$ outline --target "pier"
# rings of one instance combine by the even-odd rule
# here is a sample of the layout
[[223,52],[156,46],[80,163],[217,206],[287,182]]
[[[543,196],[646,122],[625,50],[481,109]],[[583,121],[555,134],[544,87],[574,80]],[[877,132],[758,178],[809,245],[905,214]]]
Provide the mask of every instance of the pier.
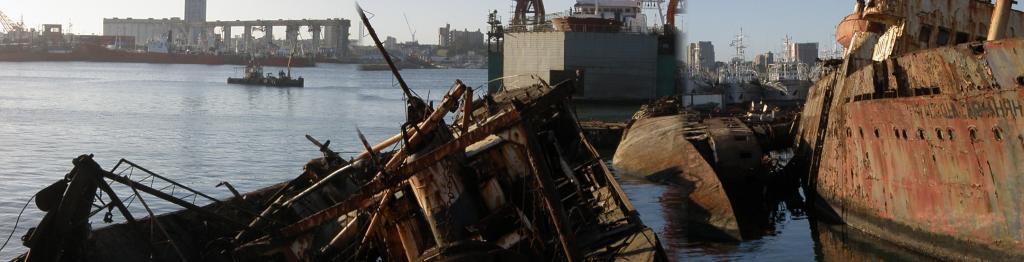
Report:
[[[255,53],[276,45],[293,50],[301,49],[302,42],[299,38],[300,30],[305,30],[311,34],[309,49],[326,56],[342,58],[348,55],[350,20],[335,18],[321,19],[279,20],[219,21],[191,23],[176,18],[166,19],[156,19],[110,18],[104,20],[104,35],[118,35],[135,36],[136,45],[143,46],[151,41],[171,39],[170,45],[193,47],[199,50],[211,50],[233,53]],[[281,45],[274,43],[275,27],[284,27],[285,42]],[[235,39],[232,32],[241,27],[241,39]],[[264,32],[261,38],[253,38],[253,31]]]

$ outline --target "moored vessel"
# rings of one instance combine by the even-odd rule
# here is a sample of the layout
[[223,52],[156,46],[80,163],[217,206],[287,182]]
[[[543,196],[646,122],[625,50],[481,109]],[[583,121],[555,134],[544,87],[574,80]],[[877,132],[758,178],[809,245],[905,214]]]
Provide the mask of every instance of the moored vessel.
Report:
[[228,78],[227,83],[232,84],[255,85],[259,85],[279,87],[304,87],[304,79],[301,77],[292,79],[290,63],[287,72],[283,71],[279,72],[276,77],[271,73],[267,73],[264,76],[263,66],[254,59],[245,67],[244,77],[240,78]]
[[1024,83],[1024,41],[1019,30],[1024,29],[1024,14],[1010,9],[1011,1],[998,1],[995,6],[985,1],[966,0],[942,1],[876,1],[858,1],[853,17],[867,24],[853,23],[849,17],[838,29],[838,37],[848,49],[843,61],[827,66],[823,77],[813,87],[801,117],[798,139],[799,153],[810,172],[806,182],[817,194],[815,204],[853,228],[931,256],[947,259],[1024,260],[1024,196],[1018,193],[1024,184],[1024,132],[1024,110],[1020,100]]

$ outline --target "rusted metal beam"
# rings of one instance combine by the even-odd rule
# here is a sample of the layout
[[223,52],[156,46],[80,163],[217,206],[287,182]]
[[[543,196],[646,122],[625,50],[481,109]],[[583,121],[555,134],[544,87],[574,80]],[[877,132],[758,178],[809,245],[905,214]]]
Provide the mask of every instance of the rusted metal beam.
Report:
[[336,152],[330,149],[329,146],[330,142],[329,140],[325,143],[327,144],[322,143],[318,140],[308,134],[304,136],[312,143],[319,148],[319,150],[327,156],[327,157],[340,158],[340,155]]
[[992,41],[1002,39],[1005,37],[1005,33],[1011,10],[1012,5],[1014,1],[1012,0],[997,0],[993,12],[987,40]]
[[479,142],[497,131],[511,126],[520,121],[519,113],[515,111],[510,111],[500,115],[482,126],[446,144],[441,146],[403,166],[394,172],[388,172],[394,177],[387,179],[378,177],[368,183],[346,200],[310,216],[281,230],[280,235],[284,237],[293,237],[312,229],[335,218],[348,213],[356,209],[368,208],[375,203],[376,196],[383,190],[397,185],[406,180],[418,171],[435,164],[455,150],[463,149],[474,143]]
[[96,177],[98,187],[104,192],[108,195],[111,200],[110,204],[118,208],[119,212],[123,215],[128,222],[135,222],[135,219],[116,193],[112,189],[108,183],[100,177]]
[[392,60],[390,55],[384,47],[382,43],[368,19],[363,9],[357,3],[357,9],[361,19],[373,41],[389,66],[393,74],[396,78],[406,97],[409,98],[415,97],[411,90],[404,80],[395,64]]
[[[385,149],[394,145],[403,140],[401,134],[397,134],[372,147],[372,153],[379,153],[385,150]],[[364,152],[359,155],[353,161],[369,158],[370,152]]]
[[357,133],[360,140],[360,141],[366,150],[366,153],[369,154],[371,161],[374,165],[378,165],[379,164],[378,160],[377,155],[369,144],[364,134],[357,127]]
[[[628,201],[628,196],[626,196],[625,192],[618,183],[614,182],[608,184],[612,188],[614,198],[619,206],[623,208],[628,218],[631,223],[642,223],[642,222],[637,211],[630,201]],[[591,142],[587,139],[579,123],[580,122],[575,114],[568,114],[575,124],[576,132],[581,139],[581,141],[585,149],[589,151],[591,155],[599,156],[598,152]],[[612,173],[606,165],[599,165],[602,175],[606,181],[616,181]],[[599,159],[596,159],[596,161],[603,161]],[[566,110],[562,112],[568,112]]]
[[[364,247],[366,247],[369,240],[375,229],[379,226],[381,218],[382,209],[387,206],[392,198],[393,188],[389,188],[381,195],[383,196],[380,202],[375,210],[365,231],[362,236],[362,238],[359,243],[358,248],[356,252],[356,258],[360,254]],[[338,234],[335,238],[341,237],[344,230]]]
[[462,128],[462,133],[467,132],[469,128],[472,123],[473,113],[473,91],[470,87],[470,89],[466,90],[463,100],[462,119],[462,124],[461,122]]
[[[220,203],[221,201],[217,199],[184,185],[162,176],[130,161],[126,159],[121,159],[118,165],[112,170],[116,170],[117,166],[121,163],[127,163],[133,168],[141,170],[154,177],[158,178],[175,186],[207,199],[215,203]],[[108,174],[105,173],[110,173],[110,175],[117,176],[110,172],[105,172],[104,176]]]
[[565,213],[565,209],[561,202],[561,198],[555,190],[555,185],[547,168],[551,166],[548,162],[542,148],[539,144],[535,133],[527,127],[524,127],[524,132],[527,136],[527,155],[536,184],[542,193],[542,199],[550,220],[555,229],[557,235],[567,261],[579,261],[579,252],[577,249],[575,239],[575,233],[571,231],[571,227],[568,222],[568,217]]
[[454,87],[444,97],[441,103],[435,111],[425,120],[412,130],[409,130],[412,134],[408,142],[410,144],[398,150],[398,151],[385,166],[384,170],[391,170],[395,168],[404,161],[409,152],[407,152],[410,145],[417,145],[421,143],[425,136],[433,131],[440,123],[451,109],[456,106],[459,98],[467,88],[460,80],[456,80]]
[[416,159],[401,167],[394,173],[400,175],[411,174],[432,166],[443,159],[448,155],[456,150],[464,149],[469,146],[486,138],[494,133],[512,126],[521,121],[521,114],[517,111],[507,111],[488,121],[484,125],[472,130],[466,134],[455,139],[455,140],[436,148],[429,153]]
[[172,240],[170,235],[159,221],[158,218],[145,201],[137,189],[133,187],[132,189],[136,197],[144,207],[148,213],[150,222],[156,225],[156,226],[167,239],[167,241],[172,247],[178,257],[183,261],[189,261],[181,251],[177,244]]

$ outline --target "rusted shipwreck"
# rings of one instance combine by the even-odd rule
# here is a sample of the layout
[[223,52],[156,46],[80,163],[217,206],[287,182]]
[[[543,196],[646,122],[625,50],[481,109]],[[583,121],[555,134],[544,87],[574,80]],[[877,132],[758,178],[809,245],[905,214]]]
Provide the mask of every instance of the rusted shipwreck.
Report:
[[875,0],[870,2],[858,1],[855,11],[837,29],[837,39],[849,49],[844,58],[826,70],[826,74],[813,88],[801,117],[798,154],[809,172],[807,184],[819,197],[814,202],[851,227],[922,253],[945,259],[1024,260],[1024,195],[1019,193],[1024,184],[1024,111],[1021,106],[1024,89],[1024,13],[1010,8],[1014,1],[1000,0],[994,5],[989,1],[965,0],[936,1],[928,0]]
[[[23,238],[29,250],[18,261],[316,261],[363,261],[380,259],[386,261],[619,261],[662,261],[666,259],[655,234],[647,228],[599,156],[583,135],[569,104],[573,84],[543,85],[509,91],[474,102],[472,90],[458,81],[435,109],[414,95],[408,98],[409,121],[403,133],[374,146],[362,140],[367,152],[347,162],[319,142],[325,157],[309,162],[306,171],[292,181],[224,200],[214,199],[125,160],[110,170],[103,170],[89,155],[76,158],[74,168],[64,179],[36,195],[39,208],[47,212],[42,222]],[[126,222],[90,230],[93,216],[104,211],[122,214]],[[147,202],[160,199],[185,208],[179,211],[160,215],[153,214]],[[183,191],[188,197],[208,200],[211,204],[200,207],[181,197]],[[172,185],[170,189],[149,187],[153,181]],[[453,124],[446,124],[444,118],[452,112],[458,112]],[[141,203],[149,213],[132,213]],[[384,151],[393,145],[400,145],[395,151]],[[126,204],[132,198],[136,199],[134,207]]]
[[778,124],[771,121],[761,121],[749,114],[743,117],[710,116],[683,108],[680,97],[667,97],[643,107],[628,125],[614,156],[613,163],[619,174],[639,177],[676,186],[687,199],[681,208],[686,210],[688,223],[692,233],[701,237],[736,241],[759,237],[763,230],[755,230],[761,219],[751,214],[750,210],[761,212],[764,196],[760,195],[767,180],[766,152],[775,149],[770,142],[782,134],[774,134],[772,130]]
[[[307,136],[325,155],[306,164],[303,173],[290,181],[245,194],[224,183],[236,196],[221,201],[123,159],[108,172],[86,154],[74,160],[74,169],[61,180],[36,194],[36,205],[47,215],[21,239],[29,250],[15,261],[524,261],[667,261],[655,232],[642,224],[637,212],[591,144],[585,138],[570,104],[574,85],[570,80],[554,86],[542,82],[531,87],[508,90],[475,101],[472,89],[457,81],[434,109],[407,86],[364,14],[360,15],[406,96],[407,121],[399,134],[373,146],[359,133],[365,152],[347,161],[325,144]],[[184,209],[158,216],[146,201],[159,199]],[[94,217],[106,210],[102,223],[114,222],[119,212],[124,222],[93,229]],[[197,206],[197,199],[209,204]]]

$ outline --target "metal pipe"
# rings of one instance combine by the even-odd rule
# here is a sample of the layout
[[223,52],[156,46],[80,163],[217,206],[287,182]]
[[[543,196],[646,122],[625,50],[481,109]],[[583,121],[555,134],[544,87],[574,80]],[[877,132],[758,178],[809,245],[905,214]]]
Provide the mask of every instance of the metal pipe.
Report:
[[[175,252],[178,257],[183,261],[189,261],[182,252],[178,246],[173,240],[171,236],[161,223],[159,222],[158,218],[151,209],[145,201],[139,192],[136,188],[132,187],[132,189],[136,197],[144,207],[147,212],[148,212],[150,221],[154,224],[167,239],[167,241],[171,246]],[[152,234],[152,229],[150,233]]]
[[411,90],[404,80],[398,69],[380,40],[362,8],[357,3],[357,10],[363,23],[372,39],[384,58],[407,98],[415,97]]
[[1008,19],[1013,2],[1013,0],[997,0],[993,11],[991,23],[987,39],[989,41],[993,41],[1001,39],[1005,37],[1005,30],[1007,26]]

